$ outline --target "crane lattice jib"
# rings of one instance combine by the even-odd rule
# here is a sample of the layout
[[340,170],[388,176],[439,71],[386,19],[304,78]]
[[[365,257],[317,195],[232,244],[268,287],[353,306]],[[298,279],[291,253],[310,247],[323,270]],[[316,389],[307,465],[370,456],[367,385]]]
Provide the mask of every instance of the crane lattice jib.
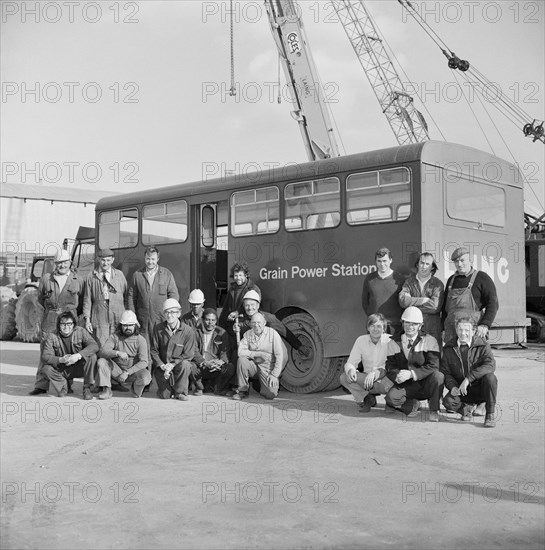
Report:
[[369,13],[361,0],[330,0],[361,64],[384,113],[400,145],[425,141],[429,139],[426,122],[423,116],[416,108],[412,98],[405,89],[385,48]]
[[276,42],[281,60],[288,83],[294,109],[292,114],[299,124],[309,160],[339,156],[342,152],[322,85],[314,62],[300,15],[300,9],[294,0],[267,0],[266,5],[272,32]]

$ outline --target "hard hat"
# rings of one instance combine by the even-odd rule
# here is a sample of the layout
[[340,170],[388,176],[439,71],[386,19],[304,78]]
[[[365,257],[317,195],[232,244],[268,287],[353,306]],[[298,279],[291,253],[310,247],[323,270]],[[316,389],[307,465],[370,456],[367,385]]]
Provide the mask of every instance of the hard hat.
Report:
[[254,290],[250,290],[244,295],[243,300],[249,299],[257,301],[259,304],[261,301],[261,299],[258,293]]
[[169,309],[176,308],[181,309],[181,307],[179,303],[176,299],[170,298],[169,298],[164,302],[163,307],[163,311],[165,311]]
[[61,251],[56,254],[54,261],[56,263],[58,263],[66,261],[71,261],[71,259],[70,255],[68,251],[64,249],[61,250]]
[[420,309],[414,306],[408,306],[404,311],[401,318],[402,321],[406,321],[412,323],[423,323],[423,317],[422,313]]
[[135,324],[138,326],[140,326],[137,319],[136,315],[133,311],[129,310],[125,310],[122,315],[120,320],[120,324],[125,325],[131,324]]
[[201,304],[205,302],[205,298],[203,292],[199,289],[196,289],[192,290],[188,298],[188,302],[191,304]]

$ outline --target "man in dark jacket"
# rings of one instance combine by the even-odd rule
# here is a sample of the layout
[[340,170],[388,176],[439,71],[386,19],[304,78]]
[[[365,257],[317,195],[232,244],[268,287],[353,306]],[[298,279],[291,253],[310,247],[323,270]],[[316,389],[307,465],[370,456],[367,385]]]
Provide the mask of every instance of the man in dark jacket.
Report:
[[495,369],[495,360],[490,345],[482,338],[477,336],[475,323],[470,317],[457,319],[456,328],[457,337],[445,343],[441,365],[441,371],[445,377],[445,384],[449,392],[443,399],[444,406],[449,410],[457,411],[462,415],[462,419],[468,421],[472,419],[471,413],[474,403],[486,402],[486,410],[484,426],[491,428],[495,427],[495,407],[497,392],[497,378],[494,373]]
[[410,306],[404,312],[402,316],[403,327],[404,331],[398,343],[392,340],[388,344],[388,348],[386,364],[386,376],[395,384],[386,395],[386,411],[391,413],[395,409],[399,409],[410,417],[418,415],[419,400],[429,400],[429,421],[436,422],[440,421],[439,413],[440,401],[444,386],[444,375],[439,371],[440,351],[436,340],[433,336],[419,332],[423,322],[422,312],[416,306]]
[[230,390],[230,385],[235,383],[236,368],[230,361],[231,352],[229,336],[225,330],[217,326],[217,314],[213,308],[208,308],[203,311],[202,323],[196,328],[197,348],[194,359],[197,369],[193,375],[196,387],[193,395],[202,395],[203,388],[203,381],[213,387],[215,394],[224,395]]
[[76,316],[71,312],[66,312],[59,315],[57,322],[57,329],[47,335],[42,356],[42,360],[44,364],[43,371],[49,382],[49,393],[61,397],[65,397],[67,393],[67,380],[84,375],[83,396],[85,400],[92,400],[90,388],[93,381],[99,346],[87,330],[78,326]]
[[[53,273],[46,273],[41,279],[38,291],[38,302],[44,309],[41,326],[42,334],[42,339],[40,347],[40,360],[35,381],[35,388],[28,394],[35,395],[47,392],[49,381],[43,372],[43,363],[41,359],[46,339],[56,328],[59,314],[68,311],[72,312],[77,320],[78,310],[81,310],[84,288],[84,281],[71,267],[71,259],[67,250],[62,250],[54,257],[55,269]],[[70,392],[70,379],[67,386]]]
[[179,293],[173,275],[168,269],[158,265],[160,254],[156,247],[151,246],[146,249],[144,256],[145,266],[134,273],[128,294],[128,309],[135,312],[140,326],[140,334],[145,337],[149,350],[150,340],[155,324],[164,321],[163,310],[163,305],[166,299],[171,298],[179,300]]
[[243,299],[247,292],[251,290],[256,291],[261,299],[261,292],[258,286],[250,280],[249,273],[249,266],[244,262],[233,264],[231,271],[231,276],[234,280],[229,289],[220,317],[218,321],[218,325],[226,330],[231,329],[232,324],[240,313],[242,313],[242,305]]
[[189,326],[181,322],[181,306],[177,300],[171,298],[164,301],[163,310],[166,320],[155,326],[151,343],[151,354],[154,370],[154,374],[158,387],[157,396],[162,399],[168,399],[173,397],[181,401],[188,401],[189,377],[192,371],[193,361],[196,350],[196,340],[195,331]]

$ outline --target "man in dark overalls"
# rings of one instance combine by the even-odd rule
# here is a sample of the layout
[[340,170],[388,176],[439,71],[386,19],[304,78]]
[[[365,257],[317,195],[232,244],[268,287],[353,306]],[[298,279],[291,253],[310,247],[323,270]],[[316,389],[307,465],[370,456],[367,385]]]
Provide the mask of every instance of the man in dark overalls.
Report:
[[442,316],[444,331],[443,341],[448,342],[456,337],[455,321],[460,318],[469,318],[477,325],[476,336],[485,339],[498,311],[498,301],[496,288],[494,282],[485,272],[474,269],[470,260],[469,252],[466,248],[460,247],[453,252],[451,258],[455,265],[456,271],[448,280],[446,285]]

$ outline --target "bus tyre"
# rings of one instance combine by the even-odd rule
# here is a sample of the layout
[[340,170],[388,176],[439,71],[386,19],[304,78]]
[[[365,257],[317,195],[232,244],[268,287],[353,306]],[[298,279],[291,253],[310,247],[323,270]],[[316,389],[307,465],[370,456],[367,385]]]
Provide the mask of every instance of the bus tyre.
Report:
[[15,316],[17,329],[20,339],[26,342],[40,342],[41,338],[41,321],[43,313],[43,308],[38,302],[38,289],[34,287],[30,286],[23,290],[17,302]]
[[309,393],[319,391],[329,373],[330,360],[324,357],[324,347],[322,335],[319,327],[313,317],[305,313],[296,313],[283,318],[283,322],[298,338],[304,347],[305,353],[301,353],[291,347],[288,353],[288,362],[281,376],[280,383],[287,390],[296,393]]
[[7,287],[0,287],[0,340],[12,340],[15,336],[17,332],[15,320],[16,294],[13,290]]
[[531,324],[527,328],[527,343],[540,343],[545,342],[545,315],[533,312],[526,312],[527,317],[531,318]]
[[340,380],[340,376],[344,371],[344,366],[348,357],[335,357],[330,359],[330,367],[331,379],[328,384],[324,386],[322,391],[333,391],[337,389],[341,386]]

